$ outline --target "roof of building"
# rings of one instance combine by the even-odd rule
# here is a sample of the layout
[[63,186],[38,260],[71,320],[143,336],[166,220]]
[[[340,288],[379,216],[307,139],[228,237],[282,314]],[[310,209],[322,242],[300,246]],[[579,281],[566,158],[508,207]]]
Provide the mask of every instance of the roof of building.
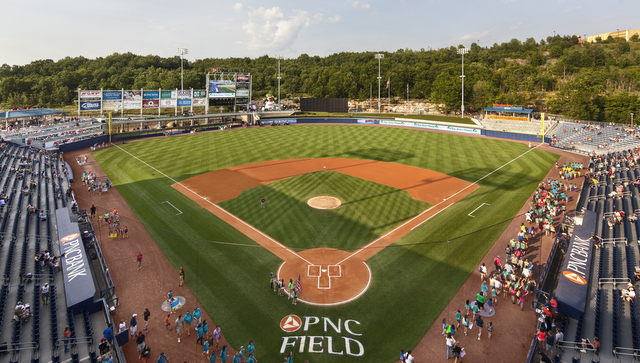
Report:
[[506,112],[515,113],[526,114],[530,114],[535,110],[531,109],[524,109],[521,107],[518,106],[514,107],[488,107],[484,109],[484,112]]
[[0,115],[0,119],[11,119],[32,117],[36,117],[49,115],[58,114],[68,113],[68,111],[64,111],[45,108],[38,109],[21,110],[1,112]]

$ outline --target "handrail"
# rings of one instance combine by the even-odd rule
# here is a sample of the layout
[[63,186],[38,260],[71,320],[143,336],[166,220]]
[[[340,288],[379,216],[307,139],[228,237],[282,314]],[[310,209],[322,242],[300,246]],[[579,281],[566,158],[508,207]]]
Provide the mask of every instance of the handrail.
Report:
[[631,282],[630,278],[611,278],[608,277],[604,278],[600,278],[598,281],[599,289],[602,285],[610,283],[614,285],[614,287],[618,284],[623,283],[630,284]]

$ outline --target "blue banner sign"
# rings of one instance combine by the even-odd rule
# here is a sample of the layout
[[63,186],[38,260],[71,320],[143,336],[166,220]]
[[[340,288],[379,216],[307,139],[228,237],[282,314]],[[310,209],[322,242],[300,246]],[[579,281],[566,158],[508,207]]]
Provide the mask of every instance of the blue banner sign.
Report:
[[100,110],[101,106],[101,102],[99,101],[82,101],[80,104],[80,110]]
[[122,98],[122,91],[103,91],[103,100],[121,100]]

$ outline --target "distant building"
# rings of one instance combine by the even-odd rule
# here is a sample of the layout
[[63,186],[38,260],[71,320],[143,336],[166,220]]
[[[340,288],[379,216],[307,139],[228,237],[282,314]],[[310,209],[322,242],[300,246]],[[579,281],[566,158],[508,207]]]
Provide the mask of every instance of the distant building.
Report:
[[616,38],[623,38],[627,41],[636,34],[640,35],[640,29],[629,29],[625,30],[622,30],[614,32],[610,32],[589,36],[587,37],[586,42],[596,42],[596,38],[601,38],[602,41],[607,40],[609,36]]

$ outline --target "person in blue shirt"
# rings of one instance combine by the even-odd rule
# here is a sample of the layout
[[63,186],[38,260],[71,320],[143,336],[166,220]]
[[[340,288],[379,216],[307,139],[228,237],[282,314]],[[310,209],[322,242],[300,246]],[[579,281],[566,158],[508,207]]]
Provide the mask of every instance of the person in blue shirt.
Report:
[[191,312],[187,312],[183,319],[184,324],[186,324],[186,329],[189,337],[190,335],[190,330],[192,318]]
[[202,324],[199,324],[196,329],[197,334],[198,336],[197,343],[199,342],[202,346],[203,342],[203,329]]
[[108,324],[107,328],[105,328],[103,332],[103,336],[105,339],[110,340],[113,334],[113,332],[110,324],[109,326]]
[[233,358],[232,362],[235,363],[240,363],[240,357],[241,353],[239,351]]
[[215,363],[216,359],[216,352],[214,351],[212,351],[210,357],[209,356],[210,363]]
[[249,353],[249,354],[248,358],[247,363],[258,363],[258,362],[255,358],[253,354],[254,353]]
[[287,357],[287,363],[293,363],[293,352],[291,351],[289,351],[289,353]]
[[226,352],[227,345],[223,345],[220,354],[220,358],[222,363],[226,363],[227,357],[227,350]]
[[168,359],[165,353],[163,352],[161,352],[159,358],[158,357],[157,363],[167,363],[167,359]]

